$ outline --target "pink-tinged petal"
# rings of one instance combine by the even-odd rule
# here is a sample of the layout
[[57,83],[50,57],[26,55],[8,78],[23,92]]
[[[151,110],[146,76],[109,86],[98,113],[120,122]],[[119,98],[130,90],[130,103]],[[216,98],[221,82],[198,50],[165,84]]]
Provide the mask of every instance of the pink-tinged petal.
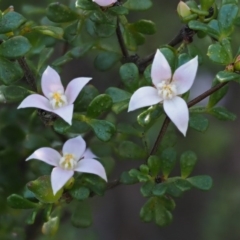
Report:
[[43,73],[41,81],[41,85],[43,93],[48,99],[50,94],[51,93],[55,92],[60,91],[63,93],[64,93],[64,89],[59,75],[54,69],[49,66],[48,66],[44,72]]
[[94,154],[93,153],[90,149],[91,148],[87,148],[83,155],[84,158],[88,158],[91,159],[96,158],[98,157]]
[[107,178],[105,170],[103,166],[99,161],[92,159],[84,159],[79,161],[77,167],[73,170],[84,173],[89,173],[97,175],[106,181],[107,181]]
[[73,109],[74,105],[72,104],[68,105],[63,107],[61,107],[57,109],[52,110],[52,112],[53,112],[59,116],[64,120],[70,125],[72,124]]
[[80,136],[67,140],[63,146],[62,152],[64,153],[62,154],[73,154],[76,160],[79,160],[83,155],[86,149],[86,143],[82,137]]
[[34,94],[27,96],[21,103],[17,109],[24,108],[30,108],[30,107],[42,109],[47,111],[52,112],[53,110],[50,105],[49,100],[43,96],[38,94]]
[[172,74],[170,66],[164,55],[162,54],[160,50],[157,50],[152,65],[151,72],[151,76],[153,84],[156,86],[161,82],[163,81],[170,80],[172,76]]
[[58,166],[61,156],[57,151],[51,148],[47,147],[42,147],[37,150],[25,160],[27,161],[32,159],[36,159],[44,162],[50,165],[54,166]]
[[112,5],[112,4],[117,2],[117,0],[94,0],[92,1],[96,3],[100,6],[101,6],[105,7],[111,5]]
[[177,89],[177,95],[182,94],[188,91],[191,87],[194,81],[196,74],[198,66],[198,56],[196,56],[196,57],[179,67],[174,73],[173,77],[173,81],[176,85]]
[[165,111],[168,116],[171,120],[176,126],[183,134],[185,137],[188,126],[189,118],[189,111],[186,102],[180,97],[177,96],[170,100],[164,100],[163,105]]
[[51,174],[51,182],[52,188],[54,195],[64,186],[69,179],[73,176],[74,172],[73,170],[66,170],[59,167],[54,167]]
[[65,94],[67,98],[68,104],[72,104],[76,99],[78,95],[82,89],[92,78],[78,77],[80,78],[73,79],[72,82],[71,80],[67,86],[65,93]]
[[131,98],[129,103],[128,112],[137,109],[144,107],[151,106],[156,104],[162,101],[162,99],[158,94],[157,89],[153,87],[143,87],[134,92]]

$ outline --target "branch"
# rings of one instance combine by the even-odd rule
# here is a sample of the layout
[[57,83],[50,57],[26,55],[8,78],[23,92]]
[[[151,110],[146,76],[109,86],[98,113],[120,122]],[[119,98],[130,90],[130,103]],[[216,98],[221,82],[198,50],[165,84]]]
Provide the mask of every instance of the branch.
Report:
[[24,72],[25,77],[26,81],[32,88],[32,89],[37,90],[36,85],[36,81],[34,76],[27,63],[25,58],[23,57],[18,59],[18,62],[20,66]]
[[129,58],[129,54],[125,44],[124,41],[122,33],[120,27],[119,18],[117,18],[117,24],[116,33],[117,37],[122,53],[122,54],[124,57],[125,58]]
[[[167,45],[174,47],[184,41],[186,43],[190,43],[193,41],[193,37],[196,32],[191,29],[186,25],[187,26],[182,27],[179,32]],[[139,60],[137,63],[139,70],[141,73],[144,72],[145,68],[152,62],[155,55],[155,52],[151,54],[144,58]]]
[[[213,93],[217,91],[229,83],[227,82],[223,82],[225,83],[221,83],[211,88],[202,94],[192,100],[187,104],[189,108],[193,106],[201,101],[212,94]],[[167,130],[169,123],[171,122],[168,116],[166,116],[166,117],[161,128],[157,138],[151,151],[149,155],[154,155],[156,152],[158,148],[158,147],[162,140]]]

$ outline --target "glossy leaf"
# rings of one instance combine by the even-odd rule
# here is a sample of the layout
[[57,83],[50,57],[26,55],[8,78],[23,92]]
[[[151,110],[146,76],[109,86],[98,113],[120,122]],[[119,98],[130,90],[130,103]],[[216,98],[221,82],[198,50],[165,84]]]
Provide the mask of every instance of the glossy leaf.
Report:
[[136,22],[131,24],[130,25],[129,27],[134,29],[134,30],[138,32],[146,35],[150,35],[155,34],[156,30],[156,26],[155,26],[154,22],[153,22],[149,20],[140,20]]
[[31,29],[34,32],[38,32],[44,35],[50,36],[57,39],[63,39],[63,36],[64,32],[62,28],[53,26],[36,26]]
[[39,206],[39,204],[32,202],[19,195],[15,194],[10,195],[7,199],[7,201],[8,205],[12,208],[19,209],[27,209],[38,208]]
[[44,203],[54,203],[58,201],[58,200],[61,196],[63,192],[63,189],[60,189],[54,196],[51,185],[50,176],[42,176],[37,179],[28,183],[27,186],[27,187],[30,191],[34,193],[35,197],[40,201]]
[[86,0],[77,0],[76,3],[75,2],[77,8],[80,8],[86,10],[94,10],[98,9],[98,6],[94,3],[92,1]]
[[190,115],[189,126],[194,129],[200,132],[205,132],[207,129],[209,124],[209,120],[201,114],[195,113],[191,113]]
[[182,154],[180,159],[181,173],[182,178],[187,178],[192,172],[197,162],[197,157],[195,153],[191,151],[187,151]]
[[17,58],[23,56],[31,49],[31,45],[27,39],[28,38],[26,38],[22,36],[15,36],[2,43],[0,46],[0,56],[2,56],[8,58]]
[[155,156],[153,155],[148,158],[148,163],[147,161],[151,174],[151,176],[156,177],[159,173],[161,166],[161,162],[158,156]]
[[143,148],[134,143],[130,141],[122,141],[119,146],[118,148],[118,152],[121,157],[129,159],[134,159],[138,160],[142,159],[146,157],[146,153]]
[[240,75],[236,73],[232,72],[225,71],[221,71],[217,73],[216,77],[219,82],[222,82],[235,81],[239,83],[240,81]]
[[112,106],[112,99],[109,95],[105,94],[100,94],[102,95],[99,95],[92,100],[87,109],[87,115],[90,117],[96,118],[97,117],[104,112],[108,111]]
[[169,149],[164,150],[161,155],[160,157],[162,169],[163,174],[164,178],[168,178],[169,175],[172,171],[175,165],[177,157],[177,155],[176,151],[172,148],[167,148]]
[[227,110],[226,108],[222,107],[215,107],[210,109],[209,108],[208,112],[217,118],[217,119],[226,121],[229,120],[234,121],[236,119],[236,115]]
[[152,4],[151,0],[127,0],[124,4],[123,6],[130,10],[140,11],[149,9],[152,5]]
[[192,186],[197,188],[201,190],[209,190],[212,186],[212,178],[209,176],[204,175],[200,176],[196,176],[189,178],[187,178],[187,180]]
[[88,198],[90,194],[90,190],[87,188],[83,186],[79,186],[75,184],[74,185],[69,191],[70,195],[75,199],[79,201],[82,201]]
[[128,185],[134,184],[138,182],[139,182],[137,178],[135,177],[130,176],[128,172],[124,172],[121,174],[120,181],[122,183]]

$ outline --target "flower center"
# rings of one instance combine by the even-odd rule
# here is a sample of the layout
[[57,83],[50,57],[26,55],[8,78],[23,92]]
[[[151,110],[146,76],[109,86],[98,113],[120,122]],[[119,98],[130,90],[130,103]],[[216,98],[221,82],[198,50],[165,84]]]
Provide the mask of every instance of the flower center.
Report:
[[161,98],[163,98],[163,100],[167,100],[171,99],[177,95],[177,89],[175,84],[173,83],[168,83],[167,81],[163,81],[157,85],[157,87],[158,93]]
[[49,94],[50,103],[54,110],[55,109],[56,109],[66,105],[67,103],[67,99],[63,92],[59,90],[60,91],[54,92]]
[[60,160],[60,166],[64,169],[68,170],[72,170],[76,167],[77,163],[77,162],[73,154],[67,154],[69,153],[65,154],[64,154],[62,158]]

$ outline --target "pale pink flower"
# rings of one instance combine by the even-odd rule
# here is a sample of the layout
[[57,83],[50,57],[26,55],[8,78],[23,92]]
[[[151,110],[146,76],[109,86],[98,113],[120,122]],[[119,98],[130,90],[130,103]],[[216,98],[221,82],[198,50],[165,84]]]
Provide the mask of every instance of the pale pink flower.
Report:
[[52,68],[49,65],[43,73],[41,81],[41,86],[44,96],[38,94],[34,94],[30,95],[24,99],[18,107],[18,109],[23,108],[27,108],[31,107],[38,108],[54,113],[64,119],[67,123],[71,125],[72,123],[73,110],[74,106],[73,103],[82,89],[92,78],[82,77],[76,78],[69,82],[67,86],[65,92],[63,86],[61,82],[59,74]]
[[93,158],[94,155],[90,156],[89,151],[86,152],[86,143],[82,137],[78,135],[78,137],[67,140],[63,146],[62,155],[57,151],[53,149],[48,147],[44,147],[40,148],[34,152],[31,156],[30,156],[25,160],[27,161],[31,159],[36,159],[44,162],[50,165],[54,166],[51,175],[51,183],[54,194],[62,188],[73,175],[75,171],[83,173],[89,173],[97,175],[106,181],[107,181],[107,178],[105,170],[101,163]]
[[109,6],[117,2],[117,0],[93,0],[93,2],[94,2],[100,6],[104,7]]
[[129,105],[128,111],[132,111],[136,109],[157,104],[158,103],[163,103],[163,107],[166,113],[171,120],[176,126],[183,134],[185,137],[188,126],[189,118],[189,111],[186,103],[184,99],[179,96],[188,91],[191,87],[194,81],[196,74],[198,66],[198,58],[197,56],[191,60],[181,66],[172,74],[171,69],[168,62],[163,54],[157,49],[153,62],[151,70],[151,76],[154,87],[149,86],[143,87],[134,92],[130,100]]

